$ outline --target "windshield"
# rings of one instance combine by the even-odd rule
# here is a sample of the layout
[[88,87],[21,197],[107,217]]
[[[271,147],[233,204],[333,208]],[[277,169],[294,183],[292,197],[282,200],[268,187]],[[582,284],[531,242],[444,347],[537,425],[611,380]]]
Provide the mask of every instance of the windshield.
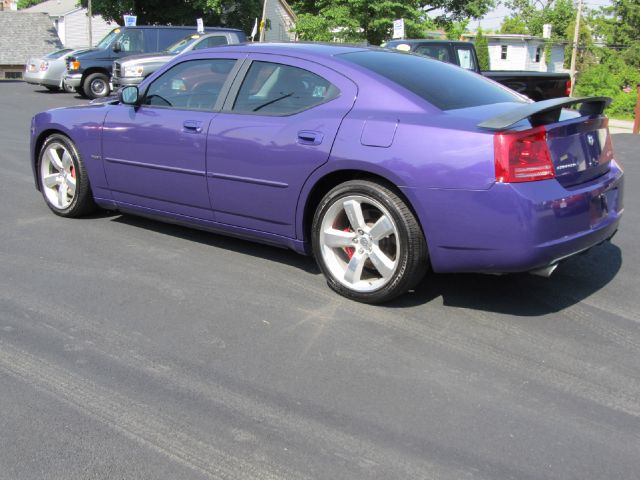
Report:
[[120,29],[116,28],[109,33],[97,44],[95,48],[100,49],[106,49],[111,43],[114,38],[120,33]]
[[175,54],[179,53],[183,51],[202,36],[198,34],[191,34],[186,36],[170,46],[165,50],[168,53]]

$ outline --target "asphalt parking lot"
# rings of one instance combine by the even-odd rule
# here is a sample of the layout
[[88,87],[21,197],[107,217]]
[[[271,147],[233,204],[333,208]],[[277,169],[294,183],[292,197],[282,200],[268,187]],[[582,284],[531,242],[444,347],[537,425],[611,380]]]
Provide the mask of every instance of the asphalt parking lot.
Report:
[[29,162],[29,121],[36,111],[86,102],[73,94],[58,94],[17,82],[0,83],[0,479],[488,479],[640,479],[640,299],[640,136],[613,135],[614,148],[626,174],[625,213],[620,231],[612,241],[563,263],[549,280],[532,276],[429,275],[416,291],[382,308],[357,304],[331,293],[312,260],[288,251],[132,217],[105,213],[74,221],[54,216],[34,188]]

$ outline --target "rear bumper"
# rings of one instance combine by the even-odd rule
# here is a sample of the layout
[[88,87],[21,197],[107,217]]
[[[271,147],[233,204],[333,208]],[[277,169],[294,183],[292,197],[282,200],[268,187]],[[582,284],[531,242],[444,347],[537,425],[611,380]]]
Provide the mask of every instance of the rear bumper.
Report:
[[426,235],[433,269],[437,272],[476,272],[495,273],[522,272],[540,269],[558,262],[563,259],[586,250],[612,237],[618,228],[623,209],[623,173],[616,163],[612,162],[610,172],[588,183],[567,189],[554,180],[514,184],[496,184],[490,189],[481,191],[428,189],[420,192],[412,188],[404,191],[414,204]]

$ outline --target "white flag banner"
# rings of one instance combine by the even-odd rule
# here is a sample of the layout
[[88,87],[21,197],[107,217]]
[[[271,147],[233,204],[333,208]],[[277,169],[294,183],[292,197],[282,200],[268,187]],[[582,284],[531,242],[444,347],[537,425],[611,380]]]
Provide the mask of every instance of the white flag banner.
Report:
[[251,32],[251,40],[253,41],[256,34],[257,34],[258,28],[258,19],[256,16],[255,22],[253,28]]

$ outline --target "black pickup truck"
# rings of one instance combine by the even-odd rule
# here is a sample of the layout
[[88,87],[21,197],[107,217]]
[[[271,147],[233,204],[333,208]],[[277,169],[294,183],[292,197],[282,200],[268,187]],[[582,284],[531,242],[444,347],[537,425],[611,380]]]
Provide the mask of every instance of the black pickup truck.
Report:
[[392,40],[385,43],[383,47],[413,52],[451,63],[483,75],[504,85],[536,101],[560,97],[569,96],[571,82],[569,73],[554,73],[527,71],[480,71],[474,44],[469,42],[459,41],[416,39],[414,40]]

